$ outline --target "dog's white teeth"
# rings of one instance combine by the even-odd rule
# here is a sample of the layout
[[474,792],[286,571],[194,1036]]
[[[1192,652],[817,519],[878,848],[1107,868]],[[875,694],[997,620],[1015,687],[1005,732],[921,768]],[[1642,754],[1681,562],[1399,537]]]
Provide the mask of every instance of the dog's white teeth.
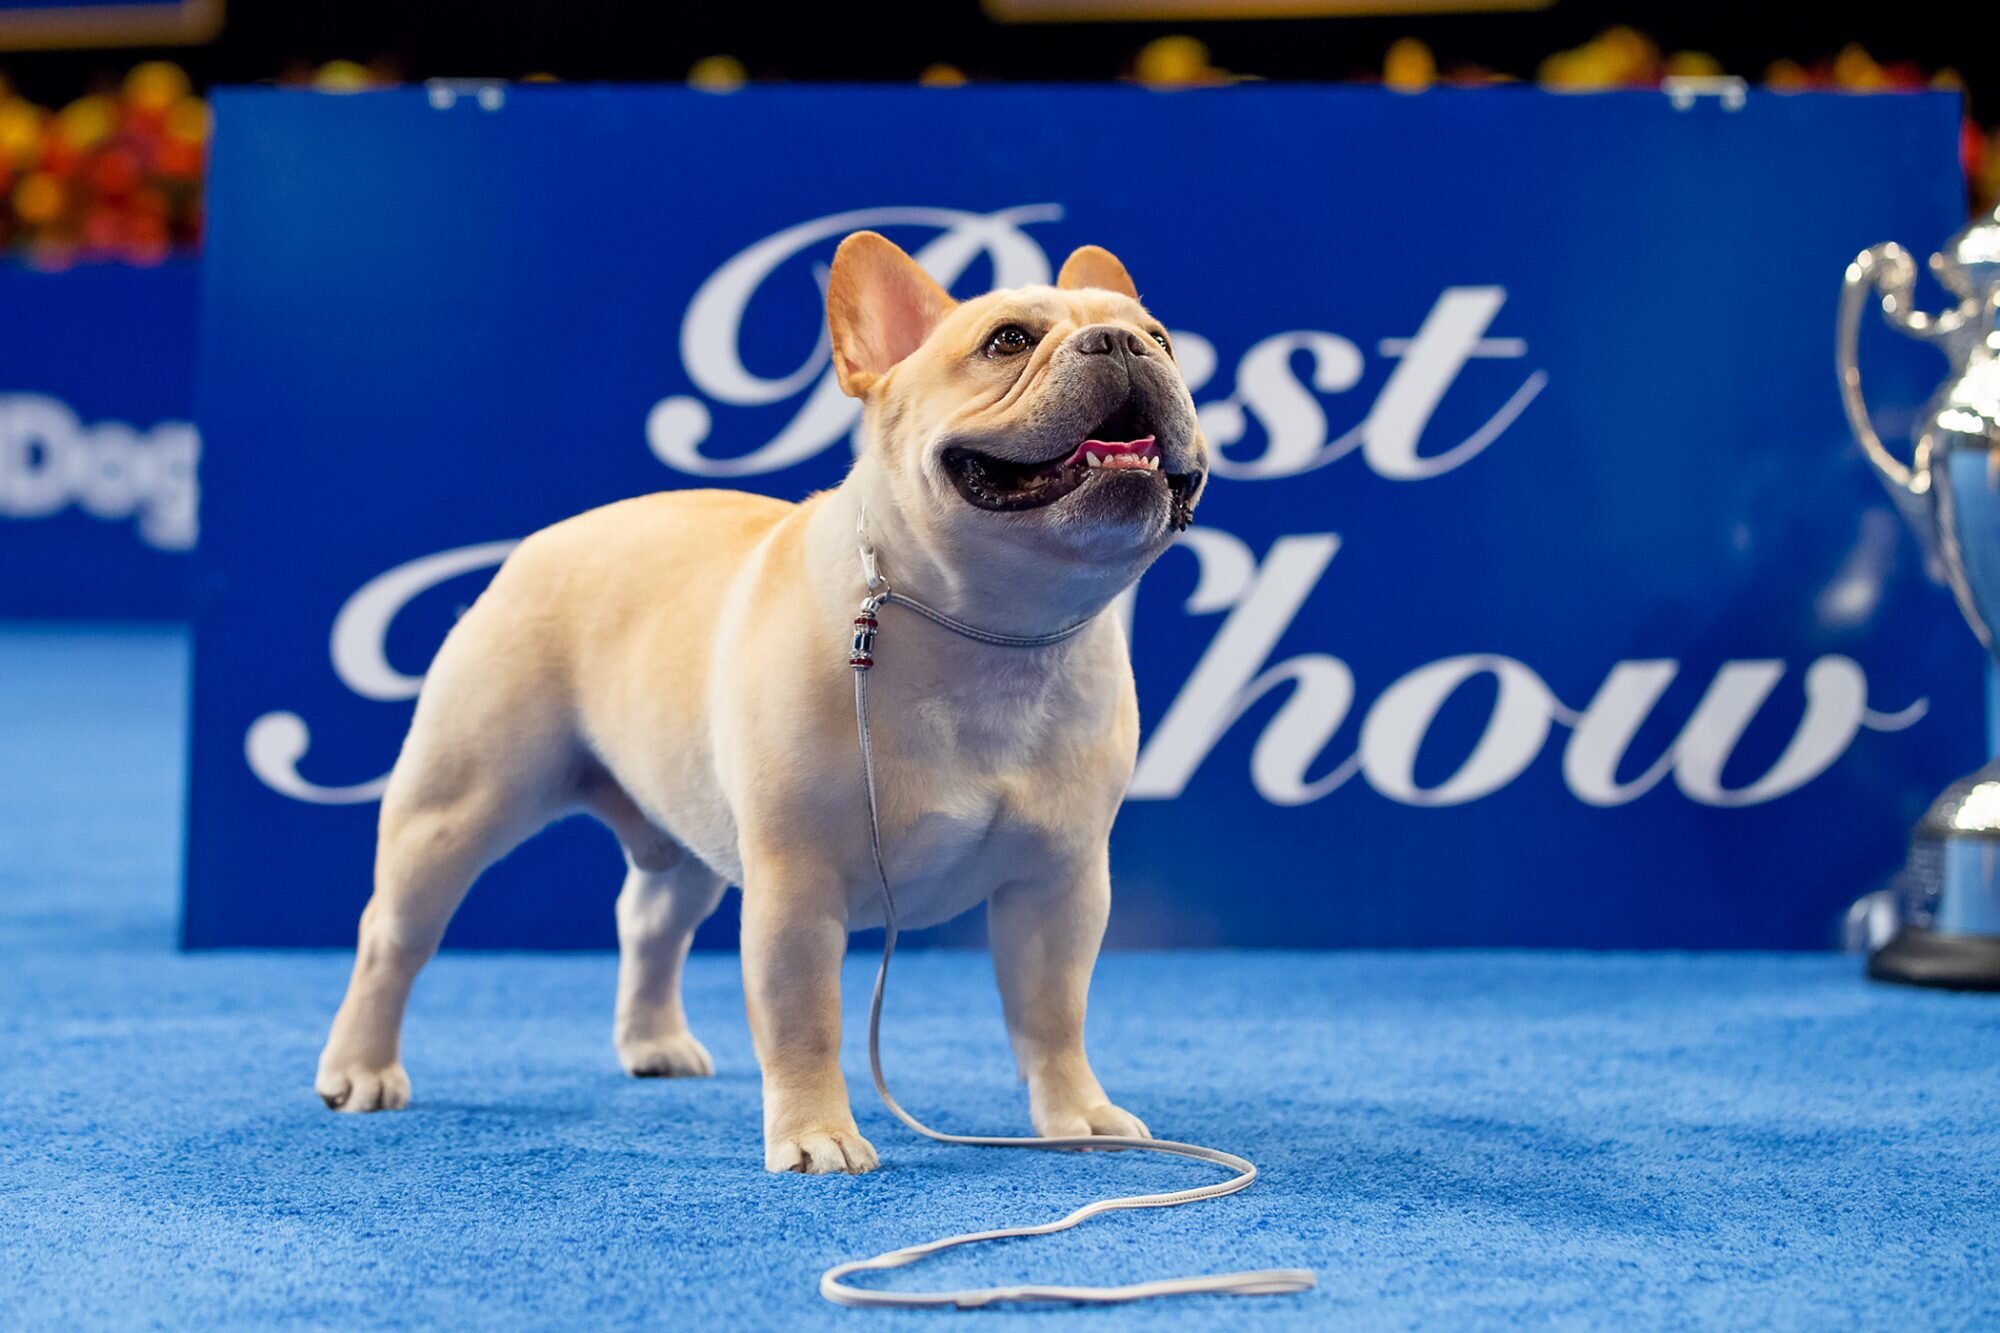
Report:
[[1093,468],[1101,467],[1103,462],[1102,458],[1098,455],[1093,453],[1086,453],[1086,460],[1087,466]]
[[1149,457],[1144,460],[1145,466],[1150,470],[1158,470],[1160,465],[1160,461],[1158,457]]

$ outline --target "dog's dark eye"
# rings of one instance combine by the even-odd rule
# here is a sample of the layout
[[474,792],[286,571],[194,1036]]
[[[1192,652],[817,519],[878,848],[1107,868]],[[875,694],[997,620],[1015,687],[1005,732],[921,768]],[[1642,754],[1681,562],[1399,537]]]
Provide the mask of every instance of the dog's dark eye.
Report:
[[1150,335],[1157,344],[1171,355],[1172,351],[1170,340],[1164,331],[1154,330]]
[[1015,356],[1032,347],[1033,340],[1026,330],[1017,325],[1006,325],[995,331],[990,337],[986,350],[992,356]]

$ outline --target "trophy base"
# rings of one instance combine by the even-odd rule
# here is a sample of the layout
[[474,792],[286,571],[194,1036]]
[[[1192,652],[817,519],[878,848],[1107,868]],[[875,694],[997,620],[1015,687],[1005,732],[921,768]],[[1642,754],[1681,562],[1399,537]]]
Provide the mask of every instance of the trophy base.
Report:
[[1900,924],[1895,934],[1869,957],[1868,974],[1874,979],[1902,984],[1973,991],[2000,991],[2000,760],[1995,760],[1947,788],[1930,807],[1912,835],[1909,858],[1898,886]]
[[1908,924],[1869,958],[1867,972],[1875,980],[1914,986],[1971,991],[2000,992],[2000,937],[1947,933]]

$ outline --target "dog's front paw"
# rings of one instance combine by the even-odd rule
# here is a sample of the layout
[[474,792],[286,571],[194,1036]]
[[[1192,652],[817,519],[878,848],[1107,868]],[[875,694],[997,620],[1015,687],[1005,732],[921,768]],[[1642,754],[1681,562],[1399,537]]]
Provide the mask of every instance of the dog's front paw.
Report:
[[1136,1116],[1108,1102],[1102,1102],[1089,1106],[1038,1111],[1032,1116],[1037,1133],[1042,1137],[1067,1138],[1102,1136],[1151,1138],[1146,1125]]
[[713,1075],[714,1067],[710,1052],[690,1033],[683,1032],[665,1037],[622,1039],[617,1044],[621,1063],[626,1072],[635,1077],[708,1077]]
[[315,1079],[315,1089],[329,1108],[343,1112],[369,1112],[381,1110],[399,1110],[407,1107],[410,1097],[410,1080],[399,1062],[378,1069],[356,1063],[322,1062]]
[[766,1146],[766,1167],[768,1171],[813,1174],[841,1173],[860,1174],[875,1170],[880,1163],[871,1144],[855,1130],[828,1128],[807,1130],[768,1138]]

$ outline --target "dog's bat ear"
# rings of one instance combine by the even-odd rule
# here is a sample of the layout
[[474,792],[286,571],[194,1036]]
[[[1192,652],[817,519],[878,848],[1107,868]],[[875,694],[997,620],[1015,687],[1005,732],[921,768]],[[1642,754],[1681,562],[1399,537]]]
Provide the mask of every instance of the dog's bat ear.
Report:
[[1064,263],[1056,286],[1066,290],[1092,288],[1112,291],[1136,299],[1138,295],[1135,285],[1122,263],[1108,251],[1096,245],[1085,245],[1075,250]]
[[833,362],[840,387],[850,396],[861,397],[894,366],[917,349],[956,304],[945,290],[899,247],[879,234],[862,230],[847,237],[836,251],[828,280],[827,309]]

